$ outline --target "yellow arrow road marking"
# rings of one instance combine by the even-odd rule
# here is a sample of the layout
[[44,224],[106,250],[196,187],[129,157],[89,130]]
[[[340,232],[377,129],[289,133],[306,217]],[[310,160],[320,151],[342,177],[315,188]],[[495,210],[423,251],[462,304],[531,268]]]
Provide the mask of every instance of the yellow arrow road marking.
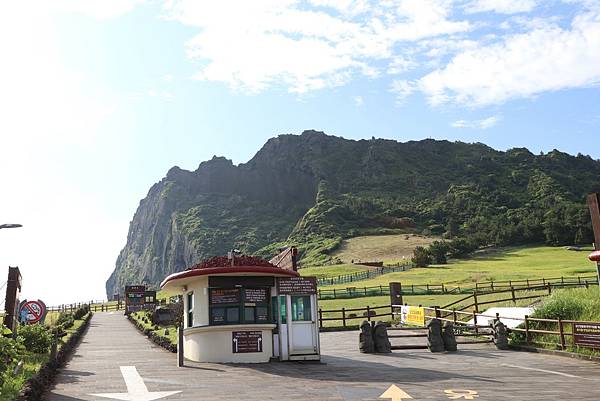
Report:
[[412,397],[404,391],[395,385],[391,385],[379,398],[387,398],[392,400],[393,401],[400,401],[403,399],[412,399]]
[[472,400],[480,396],[478,394],[476,391],[463,389],[447,389],[449,390],[444,390],[449,399],[458,399],[463,398],[467,400]]

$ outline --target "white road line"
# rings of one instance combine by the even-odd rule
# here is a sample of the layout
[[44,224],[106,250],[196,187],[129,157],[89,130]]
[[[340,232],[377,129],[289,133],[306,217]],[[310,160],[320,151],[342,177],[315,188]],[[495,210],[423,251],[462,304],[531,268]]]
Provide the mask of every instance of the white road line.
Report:
[[507,364],[503,364],[500,366],[502,366],[521,369],[535,371],[563,376],[565,377],[576,378],[582,378],[579,376],[573,375],[565,373],[554,371],[535,368]]

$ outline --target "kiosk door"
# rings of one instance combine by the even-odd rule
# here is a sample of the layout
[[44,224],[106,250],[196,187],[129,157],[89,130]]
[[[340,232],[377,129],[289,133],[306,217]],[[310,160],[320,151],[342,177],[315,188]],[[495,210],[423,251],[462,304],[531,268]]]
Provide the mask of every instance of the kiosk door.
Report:
[[313,299],[316,295],[293,295],[287,297],[289,302],[288,306],[290,321],[288,324],[288,331],[290,350],[289,354],[291,359],[296,355],[318,354],[318,329],[316,325],[316,303]]

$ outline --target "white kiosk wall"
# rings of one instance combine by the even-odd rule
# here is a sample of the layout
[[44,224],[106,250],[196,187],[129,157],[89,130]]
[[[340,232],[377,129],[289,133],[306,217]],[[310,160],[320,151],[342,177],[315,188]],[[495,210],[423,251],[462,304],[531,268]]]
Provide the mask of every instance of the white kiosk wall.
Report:
[[316,279],[311,277],[278,278],[279,305],[278,318],[280,360],[320,360],[320,353],[319,334],[317,320],[318,312],[316,288]]

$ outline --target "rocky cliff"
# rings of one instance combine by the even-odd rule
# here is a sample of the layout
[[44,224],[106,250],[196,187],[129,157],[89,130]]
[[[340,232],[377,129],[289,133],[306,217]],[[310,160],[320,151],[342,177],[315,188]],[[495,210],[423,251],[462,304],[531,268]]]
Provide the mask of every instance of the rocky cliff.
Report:
[[194,172],[173,167],[161,181],[151,187],[146,197],[141,201],[130,225],[127,242],[117,259],[116,268],[105,285],[109,296],[131,283],[158,284],[165,276],[212,256],[225,254],[233,248],[263,256],[274,254],[279,246],[292,243],[299,246],[304,263],[321,263],[328,260],[327,253],[338,245],[342,238],[365,234],[377,234],[411,230],[450,235],[481,235],[480,242],[504,244],[537,241],[560,243],[589,240],[591,235],[583,201],[586,193],[600,190],[600,162],[583,155],[573,156],[557,151],[537,156],[522,148],[501,152],[481,144],[428,140],[403,143],[378,139],[355,141],[326,135],[316,131],[306,131],[300,135],[283,135],[270,139],[249,162],[236,166],[221,156],[202,163]]

